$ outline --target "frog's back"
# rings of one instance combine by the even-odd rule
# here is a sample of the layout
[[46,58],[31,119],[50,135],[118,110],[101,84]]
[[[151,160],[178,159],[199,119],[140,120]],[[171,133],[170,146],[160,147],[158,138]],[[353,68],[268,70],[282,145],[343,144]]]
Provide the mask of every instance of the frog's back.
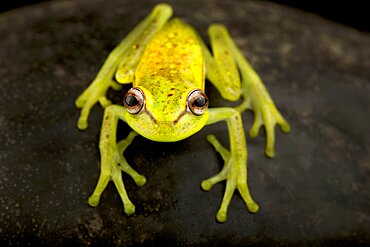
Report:
[[147,89],[153,94],[160,94],[170,96],[185,92],[191,89],[197,88],[204,89],[204,63],[201,48],[196,34],[193,28],[183,22],[179,19],[175,18],[170,21],[160,30],[156,33],[147,45],[135,73],[135,77],[134,86],[141,86]]

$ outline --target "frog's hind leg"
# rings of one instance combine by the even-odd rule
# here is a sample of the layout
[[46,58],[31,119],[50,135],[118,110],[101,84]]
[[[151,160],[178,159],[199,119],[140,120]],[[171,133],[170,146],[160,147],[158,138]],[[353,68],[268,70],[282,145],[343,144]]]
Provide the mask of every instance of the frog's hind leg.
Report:
[[83,92],[77,99],[75,103],[78,108],[82,108],[78,123],[78,129],[86,129],[88,125],[87,120],[91,109],[98,101],[104,108],[112,103],[105,96],[107,91],[110,87],[116,90],[118,90],[122,87],[114,81],[114,76],[117,71],[116,79],[119,83],[132,83],[134,72],[139,61],[143,50],[145,46],[152,36],[165,24],[172,14],[172,8],[166,4],[158,4],[147,17],[138,24],[117,46],[109,55],[93,82]]
[[145,177],[137,173],[127,162],[123,155],[125,150],[137,135],[137,133],[133,131],[129,134],[127,138],[117,143],[116,142],[116,135],[118,120],[120,119],[124,120],[123,113],[125,110],[122,106],[112,105],[105,108],[103,123],[100,140],[101,166],[101,173],[96,187],[93,193],[90,197],[88,201],[91,206],[97,206],[99,203],[100,197],[107,185],[109,181],[113,181],[118,191],[124,206],[125,213],[129,215],[135,212],[135,206],[130,200],[125,189],[122,178],[122,170],[132,177],[136,184],[140,186],[144,185],[146,181]]
[[210,26],[208,31],[210,36],[213,57],[204,45],[207,77],[218,89],[223,97],[230,100],[237,100],[241,95],[242,103],[235,109],[241,112],[249,109],[254,111],[254,122],[249,132],[252,137],[257,136],[260,128],[264,124],[266,131],[266,147],[265,152],[267,156],[274,157],[275,130],[274,128],[277,123],[285,133],[290,131],[290,126],[280,113],[275,105],[261,79],[243,55],[230,36],[225,26],[216,24]]
[[209,80],[218,90],[223,98],[232,101],[237,101],[240,97],[241,87],[240,77],[237,66],[235,60],[229,50],[228,45],[222,34],[211,32],[211,27],[209,30],[212,51],[213,56],[200,38],[204,58],[205,58],[206,71],[206,75]]

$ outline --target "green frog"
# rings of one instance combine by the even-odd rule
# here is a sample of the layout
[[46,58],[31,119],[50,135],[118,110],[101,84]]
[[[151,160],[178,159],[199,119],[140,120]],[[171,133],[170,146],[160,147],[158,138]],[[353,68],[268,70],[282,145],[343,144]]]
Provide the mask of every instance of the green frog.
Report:
[[[159,142],[173,142],[182,140],[196,133],[204,127],[225,120],[228,128],[230,147],[225,149],[212,134],[206,138],[220,154],[225,163],[221,171],[216,175],[202,182],[201,187],[208,192],[214,184],[226,180],[226,187],[222,202],[216,217],[220,223],[226,220],[228,207],[235,190],[238,190],[249,211],[254,213],[259,210],[258,204],[252,199],[247,182],[247,149],[241,113],[248,109],[253,110],[255,118],[249,133],[253,137],[257,136],[261,125],[265,126],[267,139],[265,152],[268,157],[274,157],[275,125],[279,125],[284,132],[290,132],[290,126],[279,112],[260,78],[234,42],[225,26],[218,24],[211,25],[208,30],[212,54],[192,26],[177,18],[170,19],[173,13],[171,6],[162,3],[155,6],[151,13],[128,34],[109,55],[95,79],[76,101],[76,106],[82,110],[78,122],[78,128],[82,130],[87,128],[87,121],[91,108],[98,103],[105,108],[100,137],[101,171],[97,186],[87,202],[92,206],[98,206],[101,195],[109,181],[113,181],[122,200],[125,212],[128,216],[135,212],[135,207],[127,195],[122,178],[122,171],[130,175],[138,186],[146,184],[146,178],[134,170],[127,162],[123,153],[137,135]],[[207,78],[218,90],[223,98],[232,101],[242,99],[241,104],[235,108],[231,107],[208,108],[209,100],[205,92],[205,82]],[[105,97],[109,87],[119,91],[122,84],[132,83],[132,88],[124,95],[123,106],[114,104]],[[127,138],[117,142],[116,137],[117,125],[119,120],[126,122],[132,129]]]

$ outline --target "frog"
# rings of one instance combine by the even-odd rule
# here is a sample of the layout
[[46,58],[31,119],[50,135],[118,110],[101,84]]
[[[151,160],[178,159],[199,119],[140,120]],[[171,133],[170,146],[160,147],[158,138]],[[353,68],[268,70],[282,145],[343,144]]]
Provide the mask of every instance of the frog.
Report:
[[[99,145],[101,158],[100,167],[100,175],[95,189],[88,200],[88,204],[94,207],[98,206],[101,195],[109,182],[112,180],[121,198],[125,214],[132,215],[135,211],[135,206],[129,198],[122,179],[123,172],[129,175],[138,186],[143,186],[147,181],[145,177],[130,166],[124,156],[124,152],[138,135],[156,142],[176,142],[192,136],[206,126],[221,122],[226,122],[229,136],[229,148],[223,146],[214,135],[208,135],[207,140],[225,161],[219,173],[201,182],[201,189],[208,191],[216,184],[226,181],[225,191],[216,218],[218,222],[226,222],[228,208],[235,191],[239,192],[249,212],[256,213],[260,206],[252,199],[247,180],[247,149],[242,117],[242,113],[247,110],[254,111],[254,120],[249,132],[250,137],[256,137],[264,125],[266,136],[265,154],[269,157],[275,156],[275,126],[279,125],[282,132],[289,132],[291,127],[278,110],[260,77],[252,67],[230,35],[226,26],[217,23],[209,25],[208,32],[210,43],[210,49],[194,28],[179,18],[172,18],[173,12],[172,7],[164,2],[156,5],[148,15],[111,51],[94,80],[76,99],[75,104],[81,110],[77,125],[80,130],[88,128],[88,118],[93,105],[100,104],[104,109]],[[207,79],[219,92],[223,99],[241,103],[234,107],[209,107],[209,100],[205,92],[205,83]],[[124,83],[133,85],[125,94],[121,104],[113,104],[107,97],[108,89],[121,90]],[[132,130],[125,139],[118,141],[116,135],[119,121],[124,121]]]

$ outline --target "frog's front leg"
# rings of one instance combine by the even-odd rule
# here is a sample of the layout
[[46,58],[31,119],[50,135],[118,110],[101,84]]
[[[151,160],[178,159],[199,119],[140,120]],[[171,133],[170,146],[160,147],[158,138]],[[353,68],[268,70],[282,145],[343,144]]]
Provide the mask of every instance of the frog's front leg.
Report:
[[[267,156],[274,157],[275,127],[278,124],[284,132],[290,132],[290,126],[280,113],[274,103],[266,88],[258,75],[245,58],[230,36],[226,28],[223,25],[215,24],[210,26],[209,32],[213,56],[209,52],[207,47],[203,44],[204,55],[206,62],[206,68],[207,76],[220,92],[223,98],[230,100],[236,100],[242,95],[243,101],[236,109],[240,112],[250,109],[254,111],[254,122],[249,132],[252,137],[257,136],[260,128],[264,124],[266,131],[266,147],[265,152]],[[240,71],[241,79],[239,75]]]
[[89,204],[96,207],[99,203],[100,197],[110,180],[113,181],[118,191],[124,205],[125,214],[129,215],[135,212],[135,207],[128,197],[122,179],[122,171],[130,175],[138,186],[144,185],[146,181],[145,177],[139,174],[134,170],[131,167],[127,162],[123,155],[125,150],[133,140],[137,133],[133,131],[129,134],[127,138],[117,143],[116,142],[116,134],[118,121],[119,119],[124,120],[123,114],[125,110],[123,106],[111,105],[106,108],[105,110],[99,145],[101,156],[101,173],[96,187],[89,199]]
[[166,4],[158,4],[147,17],[143,20],[126,36],[109,55],[95,79],[85,91],[79,96],[75,102],[76,106],[82,110],[78,122],[78,129],[86,129],[88,125],[87,120],[91,109],[98,101],[104,108],[110,104],[112,103],[105,96],[110,87],[116,90],[118,90],[122,87],[114,81],[115,73],[116,75],[116,79],[121,83],[131,83],[133,80],[134,72],[141,57],[141,55],[145,46],[152,36],[165,24],[172,14],[172,8]]
[[247,182],[247,152],[246,143],[243,126],[240,113],[232,108],[215,108],[213,109],[209,109],[209,118],[207,125],[226,120],[229,133],[230,151],[221,146],[214,136],[207,136],[210,142],[221,155],[225,162],[224,166],[220,173],[215,176],[203,181],[201,185],[203,189],[207,191],[211,189],[213,185],[221,181],[226,180],[226,190],[219,210],[216,216],[217,220],[221,222],[226,221],[228,207],[235,190],[238,189],[247,207],[250,212],[257,212],[259,208],[252,198],[250,194]]

